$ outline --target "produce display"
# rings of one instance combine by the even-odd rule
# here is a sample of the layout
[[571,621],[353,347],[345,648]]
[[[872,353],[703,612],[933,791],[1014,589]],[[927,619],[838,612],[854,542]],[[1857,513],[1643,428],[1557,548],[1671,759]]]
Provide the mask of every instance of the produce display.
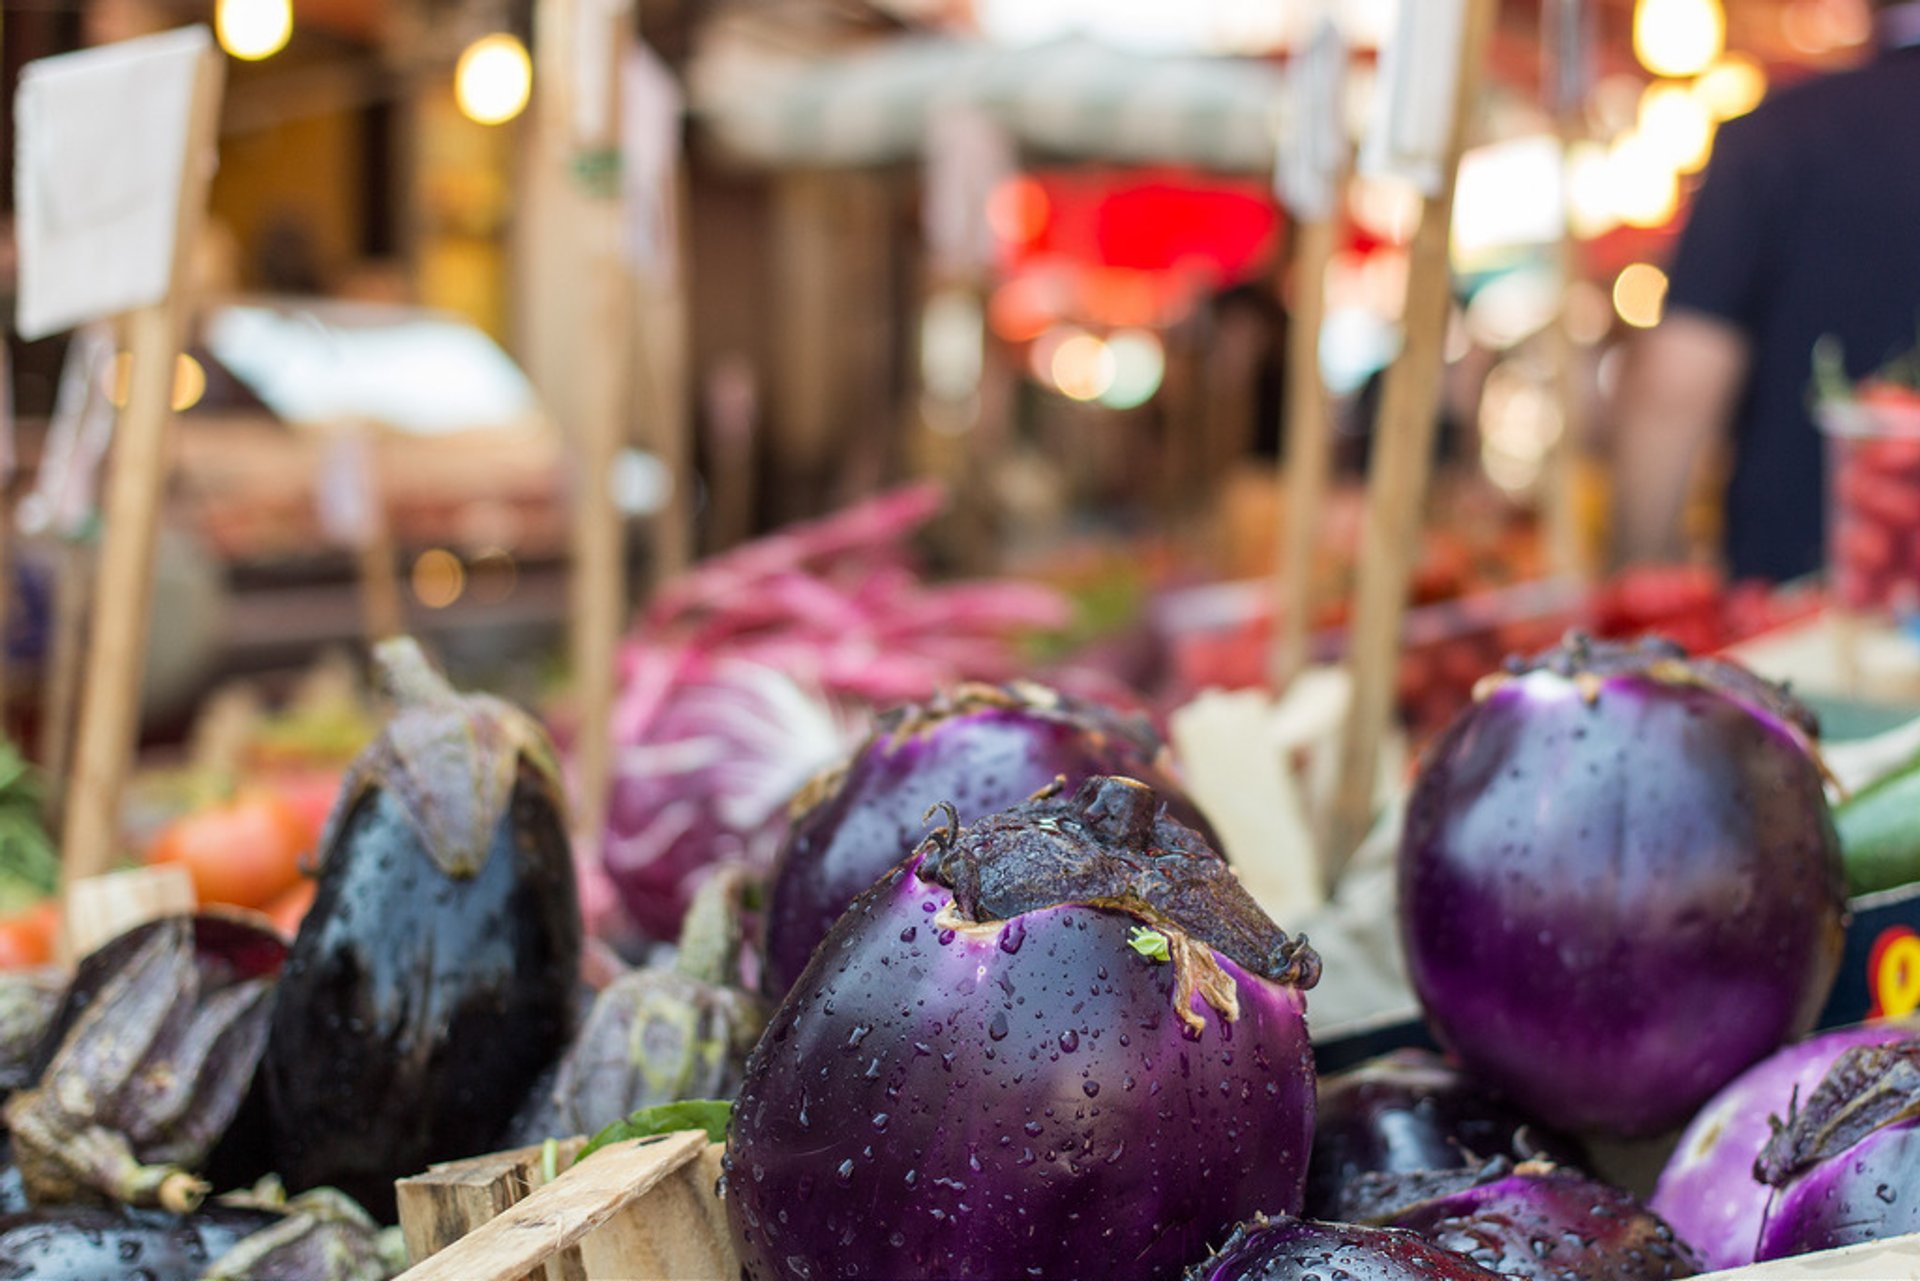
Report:
[[497,1140],[539,1076],[558,1058],[574,1025],[573,997],[580,966],[580,921],[558,764],[544,733],[527,714],[491,696],[458,694],[431,668],[410,639],[382,643],[376,655],[395,709],[385,728],[350,770],[322,855],[316,897],[286,960],[260,1075],[277,1172],[295,1189],[337,1186],[383,1219],[393,1216],[393,1181],[438,1160],[485,1151]]
[[1889,611],[1911,621],[1920,610],[1920,349],[1896,359],[1855,384],[1849,382],[1838,345],[1828,339],[1815,349],[1815,372],[1820,422],[1829,445],[1829,562],[1834,591],[1840,603],[1850,609]]
[[726,1209],[746,1276],[1161,1276],[1185,1267],[1252,1213],[1300,1210],[1312,1133],[1314,1075],[1303,1015],[1303,992],[1318,979],[1318,957],[1264,916],[1201,836],[1168,814],[1168,802],[1137,780],[1099,777],[962,827],[952,813],[915,854],[862,894],[829,933],[776,1012],[749,1065],[726,1148]]
[[1125,775],[1146,782],[1173,803],[1182,821],[1209,834],[1204,822],[1172,781],[1164,746],[1149,723],[1067,698],[1043,686],[1022,682],[1002,687],[970,684],[886,714],[850,762],[819,777],[796,797],[789,832],[776,862],[766,929],[765,990],[778,997],[795,981],[817,945],[853,899],[914,850],[933,807],[949,804],[965,824],[1019,803],[1061,778],[1069,789],[1096,775]]
[[1648,1136],[1679,1125],[1736,1074],[1811,1027],[1838,972],[1846,911],[1839,845],[1823,790],[1814,717],[1787,695],[1728,662],[1694,659],[1659,640],[1630,645],[1573,638],[1559,649],[1508,665],[1426,753],[1409,800],[1399,862],[1399,918],[1411,982],[1435,1034],[1473,1074],[1530,1112],[1570,1129]]

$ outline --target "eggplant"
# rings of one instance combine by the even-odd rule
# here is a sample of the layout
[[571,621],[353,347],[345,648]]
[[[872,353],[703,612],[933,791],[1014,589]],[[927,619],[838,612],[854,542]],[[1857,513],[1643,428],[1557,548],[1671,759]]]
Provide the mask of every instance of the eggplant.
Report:
[[394,1214],[393,1181],[432,1164],[491,1150],[535,1082],[567,1046],[574,1019],[573,992],[580,961],[581,924],[558,765],[546,735],[526,713],[487,695],[459,695],[432,669],[411,640],[402,637],[378,646],[375,657],[396,710],[382,732],[351,767],[323,841],[316,896],[288,957],[261,1072],[270,1136],[281,1174],[296,1192],[325,1184],[342,1189],[384,1222]]
[[0,1281],[111,1281],[120,1277],[147,1281],[200,1281],[211,1263],[252,1234],[275,1225],[281,1216],[267,1211],[210,1206],[188,1217],[158,1211],[86,1206],[69,1207],[0,1216]]
[[1518,1160],[1547,1159],[1566,1166],[1582,1163],[1577,1143],[1539,1126],[1477,1088],[1465,1075],[1431,1052],[1407,1048],[1319,1081],[1316,1128],[1307,1186],[1306,1214],[1318,1220],[1354,1221],[1363,1197],[1362,1175],[1407,1175],[1468,1167],[1484,1159],[1505,1156]]
[[122,934],[84,961],[50,1042],[46,1068],[33,1087],[15,1093],[4,1108],[14,1154],[30,1198],[38,1205],[107,1199],[180,1211],[194,1209],[208,1187],[196,1174],[240,1108],[263,1052],[276,977],[286,948],[272,930],[220,915],[163,917]]
[[1287,1218],[1268,1220],[1263,1216],[1239,1225],[1218,1251],[1186,1272],[1182,1281],[1317,1281],[1330,1277],[1339,1281],[1498,1281],[1500,1275],[1405,1230]]
[[13,1091],[31,1085],[38,1075],[38,1053],[60,1010],[67,982],[57,969],[0,972],[0,1103]]
[[229,1247],[196,1281],[383,1281],[406,1268],[406,1259],[396,1231],[384,1233],[362,1207],[334,1189],[316,1189],[286,1202],[278,1195],[266,1199],[275,1219]]
[[681,1101],[729,1099],[737,1094],[747,1058],[765,1025],[768,1011],[761,997],[740,987],[743,907],[748,877],[737,864],[719,869],[700,886],[686,915],[673,963],[636,969],[618,977],[597,995],[579,1036],[550,1079],[542,1081],[513,1127],[507,1146],[525,1146],[554,1136],[590,1135],[642,1109]]

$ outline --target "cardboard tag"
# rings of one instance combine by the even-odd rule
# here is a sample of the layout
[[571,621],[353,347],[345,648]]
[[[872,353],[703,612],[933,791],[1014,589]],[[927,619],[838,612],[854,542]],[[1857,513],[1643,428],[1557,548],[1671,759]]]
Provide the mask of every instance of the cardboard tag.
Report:
[[1346,161],[1345,90],[1349,47],[1341,27],[1329,16],[1324,18],[1291,69],[1288,97],[1289,124],[1283,135],[1275,170],[1275,193],[1300,220],[1321,222],[1333,214],[1338,199],[1337,180]]
[[170,289],[179,198],[188,159],[190,121],[196,74],[213,46],[204,25],[32,62],[23,71],[16,99],[16,185],[20,266],[17,327],[24,338],[39,338],[94,319],[157,303]]
[[1404,179],[1430,198],[1440,195],[1445,180],[1449,143],[1452,136],[1466,11],[1465,0],[1421,0],[1400,4],[1394,35],[1382,53],[1381,88],[1361,155],[1360,169],[1370,176]]
[[923,226],[928,252],[937,270],[963,275],[992,266],[997,244],[987,221],[987,204],[994,189],[1016,171],[1014,146],[1005,129],[977,107],[955,104],[934,109],[928,120]]
[[661,281],[671,281],[678,273],[676,183],[685,107],[683,92],[669,68],[649,46],[635,40],[621,60],[621,186],[627,224],[626,250],[635,265]]

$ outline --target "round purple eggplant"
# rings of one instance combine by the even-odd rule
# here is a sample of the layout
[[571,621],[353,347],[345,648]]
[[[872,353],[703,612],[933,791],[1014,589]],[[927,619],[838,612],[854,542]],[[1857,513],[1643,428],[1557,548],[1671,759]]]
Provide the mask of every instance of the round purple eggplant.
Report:
[[1742,1074],[1712,1098],[1689,1125],[1661,1174],[1649,1205],[1697,1251],[1705,1267],[1715,1271],[1754,1263],[1761,1226],[1773,1189],[1754,1175],[1755,1162],[1772,1137],[1772,1117],[1788,1115],[1798,1103],[1809,1098],[1838,1057],[1853,1046],[1885,1044],[1914,1034],[1911,1024],[1875,1023],[1822,1033],[1783,1049]]
[[1843,1051],[1808,1099],[1782,1121],[1755,1166],[1755,1173],[1777,1191],[1765,1214],[1754,1255],[1761,1261],[1920,1232],[1920,1037],[1890,1045],[1858,1046]]
[[1223,1247],[1203,1263],[1188,1270],[1182,1281],[1328,1281],[1331,1277],[1350,1281],[1493,1281],[1500,1276],[1461,1256],[1439,1247],[1406,1230],[1283,1218],[1239,1225]]
[[1497,1273],[1527,1281],[1664,1281],[1696,1275],[1698,1260],[1667,1224],[1628,1194],[1574,1172],[1530,1162],[1508,1169],[1499,1161],[1488,1167],[1488,1179],[1404,1209],[1393,1218],[1393,1226],[1406,1228]]
[[1577,1143],[1535,1124],[1475,1086],[1465,1075],[1431,1052],[1406,1048],[1319,1081],[1316,1131],[1306,1193],[1306,1213],[1318,1219],[1346,1222],[1362,1215],[1355,1182],[1363,1175],[1401,1175],[1462,1168],[1493,1157],[1507,1156],[1517,1161],[1544,1159],[1572,1167],[1583,1163]]
[[776,1013],[749,1062],[725,1153],[725,1204],[745,1277],[760,1281],[796,1277],[1161,1277],[1179,1271],[1253,1213],[1298,1213],[1312,1133],[1313,1073],[1302,992],[1318,979],[1318,957],[1267,919],[1204,840],[1168,814],[1165,801],[1140,781],[1096,776],[1071,795],[1045,795],[962,829],[955,818],[860,897],[830,932]]
[[261,1076],[277,1169],[292,1189],[337,1186],[385,1222],[395,1213],[393,1181],[439,1162],[490,1151],[537,1079],[562,1053],[572,1032],[581,947],[581,924],[557,762],[542,730],[521,711],[486,695],[459,695],[431,668],[410,639],[383,642],[375,653],[397,708],[381,734],[353,765],[324,839],[315,902],[301,924],[281,984]]
[[1093,775],[1124,775],[1142,780],[1167,797],[1182,820],[1211,838],[1210,830],[1173,784],[1163,745],[1147,722],[1069,698],[1036,684],[1018,683],[1007,687],[966,684],[923,705],[903,707],[887,714],[849,762],[811,782],[795,800],[793,824],[779,855],[767,913],[764,991],[777,998],[793,983],[814,949],[853,899],[913,851],[922,830],[922,816],[937,804],[951,804],[963,824],[1015,805],[1063,777],[1069,790]]
[[1435,1035],[1472,1075],[1525,1110],[1571,1130],[1647,1136],[1679,1125],[1737,1073],[1811,1028],[1839,968],[1846,913],[1841,856],[1814,747],[1815,719],[1782,692],[1728,662],[1690,659],[1666,642],[1616,645],[1577,638],[1531,661],[1512,660],[1425,754],[1409,803],[1399,864],[1399,915],[1410,979]]

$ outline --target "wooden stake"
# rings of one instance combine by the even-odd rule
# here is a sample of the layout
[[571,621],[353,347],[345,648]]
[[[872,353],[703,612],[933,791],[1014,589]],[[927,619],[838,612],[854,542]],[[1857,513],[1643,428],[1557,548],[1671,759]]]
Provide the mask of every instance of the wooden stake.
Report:
[[177,358],[188,312],[190,253],[205,209],[224,70],[222,54],[208,51],[195,77],[176,221],[170,291],[161,301],[129,314],[131,365],[127,404],[116,427],[91,632],[63,839],[63,875],[68,881],[105,872],[119,855],[119,797],[136,739],[151,602],[154,552],[164,488],[165,448]]
[[1549,336],[1562,429],[1544,464],[1542,502],[1549,563],[1556,574],[1584,576],[1589,568],[1581,519],[1580,467],[1585,428],[1586,392],[1582,349],[1572,331],[1570,300],[1574,284],[1580,279],[1580,246],[1571,224],[1571,185],[1565,158],[1585,132],[1577,112],[1562,113],[1558,124],[1562,150],[1562,203],[1569,212],[1557,249],[1556,264],[1561,303]]
[[1292,264],[1293,290],[1286,359],[1286,403],[1282,434],[1282,486],[1286,497],[1276,562],[1275,618],[1269,668],[1270,685],[1279,692],[1309,661],[1308,643],[1316,604],[1314,564],[1331,470],[1333,423],[1321,371],[1319,349],[1325,309],[1325,280],[1341,227],[1338,215],[1298,223]]
[[47,780],[46,817],[51,829],[58,832],[71,764],[72,742],[86,632],[91,560],[91,550],[74,539],[62,536],[54,539],[55,562],[49,654],[40,712],[39,763]]
[[1484,77],[1484,61],[1498,0],[1466,0],[1454,114],[1440,192],[1426,199],[1411,249],[1410,275],[1404,315],[1405,347],[1387,375],[1373,443],[1357,596],[1348,642],[1348,660],[1354,693],[1343,738],[1327,848],[1330,885],[1334,884],[1371,825],[1381,746],[1391,721],[1408,585],[1420,535],[1440,403],[1450,292],[1449,257],[1452,206],[1459,162]]

